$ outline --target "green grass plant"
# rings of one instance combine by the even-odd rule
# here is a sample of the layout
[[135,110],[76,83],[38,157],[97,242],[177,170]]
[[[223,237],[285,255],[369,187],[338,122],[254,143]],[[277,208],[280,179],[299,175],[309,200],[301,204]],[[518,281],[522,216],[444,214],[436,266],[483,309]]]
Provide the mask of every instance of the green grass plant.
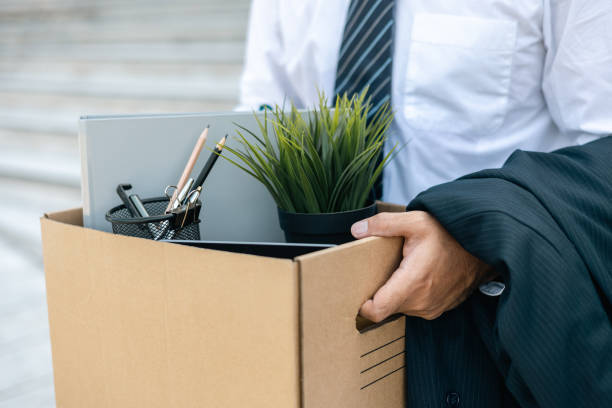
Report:
[[373,188],[387,163],[395,156],[396,145],[379,161],[393,116],[388,103],[384,104],[368,121],[371,103],[365,91],[348,99],[346,95],[336,98],[335,107],[329,108],[325,94],[320,94],[318,107],[309,115],[302,115],[292,102],[290,110],[286,111],[277,105],[274,110],[265,114],[263,121],[255,114],[261,137],[251,130],[238,125],[237,138],[240,146],[236,148],[226,145],[222,156],[255,178],[267,188],[278,206],[285,211],[297,213],[330,213],[364,208],[371,199]]

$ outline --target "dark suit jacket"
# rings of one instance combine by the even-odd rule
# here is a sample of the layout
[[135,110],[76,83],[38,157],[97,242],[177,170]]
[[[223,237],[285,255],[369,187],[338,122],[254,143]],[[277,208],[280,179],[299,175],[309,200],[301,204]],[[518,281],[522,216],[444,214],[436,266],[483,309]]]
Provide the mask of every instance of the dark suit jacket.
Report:
[[497,299],[476,292],[460,307],[431,322],[414,318],[407,319],[406,340],[407,403],[409,407],[612,407],[612,181],[612,136],[582,146],[567,148],[551,153],[515,152],[501,169],[485,170],[427,190],[410,203],[407,210],[425,210],[434,215],[465,249],[494,267],[506,284],[506,291]]

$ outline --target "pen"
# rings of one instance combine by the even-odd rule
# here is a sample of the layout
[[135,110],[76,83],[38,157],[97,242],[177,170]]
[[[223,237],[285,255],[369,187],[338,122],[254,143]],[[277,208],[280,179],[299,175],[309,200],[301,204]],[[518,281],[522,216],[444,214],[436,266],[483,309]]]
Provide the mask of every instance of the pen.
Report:
[[172,196],[170,200],[166,209],[167,214],[172,208],[179,192],[183,189],[185,185],[201,151],[205,143],[208,133],[209,127],[208,125],[201,134],[195,146],[179,180],[177,187]]
[[149,214],[145,208],[140,198],[137,194],[133,194],[129,196],[129,200],[131,201],[137,212],[139,216],[143,218],[145,217],[149,217]]
[[132,217],[138,217],[138,212],[132,201],[127,196],[126,192],[132,188],[132,184],[119,184],[116,189],[117,194],[119,195],[122,201]]
[[[202,189],[199,185],[196,189],[190,192],[187,198],[187,203],[182,205],[183,206],[173,209],[173,213],[180,213],[185,212],[184,217],[187,217],[191,206],[196,204]],[[167,233],[164,239],[173,239],[176,233],[176,229],[170,229]]]
[[193,178],[189,178],[182,189],[177,196],[177,197],[172,206],[172,209],[175,209],[182,205],[187,197],[188,194],[192,187],[194,182]]
[[215,163],[222,151],[227,139],[227,135],[226,135],[217,143],[215,148],[211,154],[194,183],[193,188],[201,187],[212,169]]
[[[129,196],[129,200],[130,200],[137,211],[140,217],[149,217],[150,215],[144,206],[140,198],[137,194],[133,194]],[[160,229],[153,223],[146,223],[147,227],[151,234],[154,240],[159,240],[163,234],[164,228]],[[164,226],[167,221],[166,221],[160,225]]]
[[188,205],[195,204],[197,201],[201,193],[202,187],[200,186],[198,186],[192,193],[189,198],[188,203]]

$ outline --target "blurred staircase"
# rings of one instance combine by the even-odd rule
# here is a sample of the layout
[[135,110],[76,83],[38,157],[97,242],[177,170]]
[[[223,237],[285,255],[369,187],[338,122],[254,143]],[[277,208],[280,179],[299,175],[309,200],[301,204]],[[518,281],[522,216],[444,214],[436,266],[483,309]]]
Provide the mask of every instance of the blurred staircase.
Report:
[[87,114],[179,112],[230,110],[237,102],[238,82],[242,63],[249,0],[130,0],[0,0],[0,407],[54,407],[38,218],[45,212],[80,206],[80,170],[77,140],[77,123],[79,116]]

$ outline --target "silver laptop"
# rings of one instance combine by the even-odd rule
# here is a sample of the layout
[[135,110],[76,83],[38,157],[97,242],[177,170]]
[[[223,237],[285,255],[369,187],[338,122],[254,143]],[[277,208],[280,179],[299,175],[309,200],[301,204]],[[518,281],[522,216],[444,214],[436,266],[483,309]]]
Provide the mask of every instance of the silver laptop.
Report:
[[[255,132],[258,128],[252,113],[210,113],[110,116],[85,116],[80,119],[79,136],[81,159],[84,226],[98,230],[111,231],[111,225],[105,218],[106,211],[122,203],[116,192],[116,186],[121,183],[132,184],[132,191],[144,199],[163,195],[166,186],[176,184],[190,155],[196,141],[204,128],[211,125],[206,145],[211,150],[225,134],[229,134],[227,145],[237,147],[236,134],[237,123]],[[204,185],[201,199],[203,203],[200,226],[202,240],[284,242],[284,237],[278,223],[276,206],[267,190],[258,182],[220,157]],[[206,147],[202,152],[192,174],[195,178],[210,154]]]

